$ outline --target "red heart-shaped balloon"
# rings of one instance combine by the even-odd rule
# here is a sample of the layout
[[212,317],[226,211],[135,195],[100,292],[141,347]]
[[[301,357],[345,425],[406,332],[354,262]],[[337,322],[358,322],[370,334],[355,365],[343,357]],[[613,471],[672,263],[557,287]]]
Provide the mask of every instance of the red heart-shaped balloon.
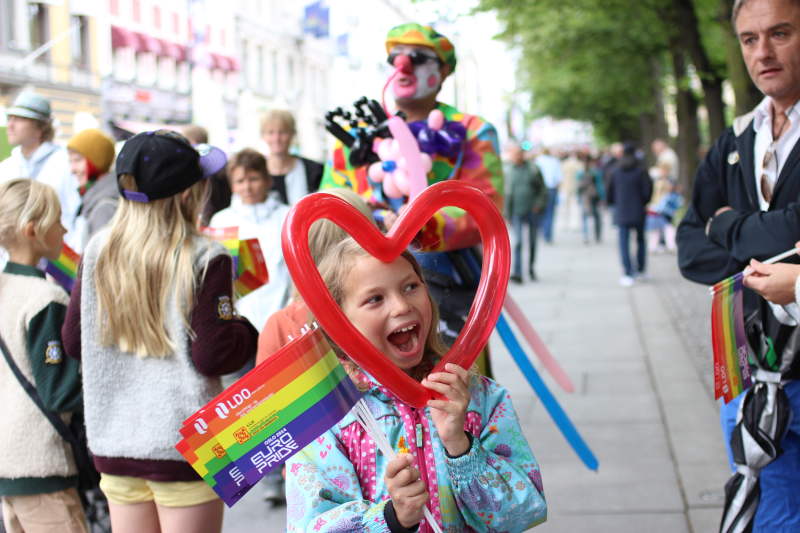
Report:
[[359,211],[341,198],[323,193],[315,193],[302,198],[287,215],[282,234],[283,254],[295,285],[320,325],[336,344],[344,350],[352,360],[405,402],[419,408],[423,407],[434,394],[405,373],[375,348],[350,322],[332,298],[316,267],[309,249],[308,234],[311,225],[318,219],[329,219],[343,228],[369,253],[384,262],[391,262],[401,254],[428,220],[442,207],[453,206],[466,210],[477,224],[483,242],[483,259],[481,279],[464,327],[452,347],[432,371],[441,371],[446,363],[454,363],[468,369],[487,342],[502,309],[510,271],[510,247],[507,230],[501,214],[487,196],[479,189],[457,181],[448,180],[431,185],[410,203],[385,236]]

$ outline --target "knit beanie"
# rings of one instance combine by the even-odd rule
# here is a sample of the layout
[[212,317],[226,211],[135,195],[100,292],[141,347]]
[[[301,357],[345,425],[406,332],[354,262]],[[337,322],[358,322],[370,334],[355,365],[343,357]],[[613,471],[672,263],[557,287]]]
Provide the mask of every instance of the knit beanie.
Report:
[[394,27],[390,29],[387,35],[385,44],[387,53],[391,52],[392,47],[399,44],[424,46],[432,49],[443,63],[448,64],[451,68],[451,73],[455,71],[457,60],[454,46],[449,39],[435,30],[430,26],[424,26],[417,23],[406,23]]
[[110,138],[98,129],[91,128],[83,130],[71,138],[67,144],[67,148],[71,149],[85,157],[97,170],[99,175],[105,174],[109,169],[113,161],[115,153],[115,149],[114,144]]

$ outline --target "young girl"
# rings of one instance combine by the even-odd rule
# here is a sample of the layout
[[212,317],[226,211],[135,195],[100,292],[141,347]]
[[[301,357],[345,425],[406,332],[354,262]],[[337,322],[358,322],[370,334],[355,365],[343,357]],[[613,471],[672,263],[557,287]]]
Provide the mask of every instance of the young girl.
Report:
[[[348,373],[366,392],[364,399],[399,456],[391,461],[377,451],[375,444],[351,414],[287,462],[287,531],[361,531],[402,532],[414,530],[422,520],[425,505],[445,531],[523,531],[545,520],[546,508],[538,465],[524,437],[506,390],[491,380],[448,363],[444,372],[429,373],[437,359],[444,353],[437,329],[438,316],[414,258],[407,252],[388,265],[369,255],[351,237],[332,247],[320,263],[320,271],[332,295],[353,325],[391,361],[444,399],[430,400],[426,409],[416,409],[404,403],[342,356]],[[424,522],[420,531],[432,531]]]
[[225,165],[224,153],[207,145],[194,148],[179,134],[160,131],[138,134],[127,141],[117,159],[118,185],[123,198],[109,229],[102,230],[89,243],[82,259],[82,270],[72,294],[62,334],[67,354],[82,360],[88,444],[101,477],[100,486],[108,498],[114,532],[220,532],[224,505],[174,448],[182,422],[222,390],[219,376],[239,369],[256,350],[257,332],[247,321],[235,315],[232,304],[232,260],[221,245],[199,235],[196,224],[205,192],[205,179]]
[[[294,294],[292,301],[284,308],[277,311],[269,316],[259,336],[256,364],[261,363],[292,339],[302,334],[302,329],[312,322],[312,318],[308,309],[299,294]],[[348,233],[335,223],[326,219],[322,219],[313,223],[309,231],[309,249],[314,260],[317,264],[328,249],[348,236]],[[374,223],[372,211],[364,199],[352,190],[343,188],[335,188],[324,192],[342,198],[363,214],[370,222]]]
[[[17,179],[0,184],[0,244],[8,250],[10,257],[0,278],[0,333],[14,362],[35,387],[42,402],[49,411],[68,414],[81,406],[79,363],[63,357],[60,329],[64,319],[68,297],[60,287],[45,280],[45,275],[35,267],[41,258],[55,259],[60,255],[65,229],[60,223],[61,214],[57,194],[50,186],[27,179]],[[59,435],[45,416],[30,399],[4,359],[0,359],[0,405],[7,406],[0,422],[0,449],[4,450],[0,464],[0,492],[4,525],[8,532],[31,531],[87,532],[86,523],[76,486],[76,469],[70,447]]]

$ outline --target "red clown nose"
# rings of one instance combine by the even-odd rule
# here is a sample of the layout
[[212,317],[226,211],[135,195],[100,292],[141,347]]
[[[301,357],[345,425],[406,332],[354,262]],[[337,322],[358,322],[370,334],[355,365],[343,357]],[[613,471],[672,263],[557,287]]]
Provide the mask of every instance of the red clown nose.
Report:
[[403,73],[408,74],[413,74],[413,66],[411,60],[408,55],[400,54],[395,57],[393,65],[394,65],[396,69]]

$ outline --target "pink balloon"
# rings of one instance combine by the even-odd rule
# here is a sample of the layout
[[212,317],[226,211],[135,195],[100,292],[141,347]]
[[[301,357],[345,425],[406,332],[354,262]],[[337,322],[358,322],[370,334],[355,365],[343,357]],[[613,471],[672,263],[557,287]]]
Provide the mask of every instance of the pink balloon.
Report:
[[368,174],[370,178],[374,181],[379,183],[383,181],[386,174],[382,167],[382,162],[377,162],[372,164],[368,168]]
[[430,112],[427,120],[428,126],[432,129],[439,130],[444,126],[445,118],[441,110],[435,109]]
[[403,191],[397,186],[397,182],[394,176],[399,172],[399,170],[396,170],[391,173],[387,175],[385,175],[385,179],[383,185],[383,191],[388,197],[393,198],[401,198],[405,195]]
[[454,344],[432,371],[440,372],[446,363],[454,363],[469,369],[487,342],[503,307],[510,270],[510,245],[504,219],[495,206],[481,190],[456,180],[447,180],[432,185],[419,194],[403,211],[387,235],[383,235],[362,213],[341,198],[325,193],[316,193],[303,197],[288,214],[282,232],[282,246],[284,257],[295,284],[306,303],[325,332],[361,367],[402,400],[418,408],[423,408],[434,394],[406,374],[375,348],[350,322],[332,298],[315,265],[308,246],[308,230],[317,219],[326,218],[346,229],[365,250],[382,261],[391,262],[405,249],[431,217],[443,207],[454,206],[466,210],[473,218],[479,229],[484,250],[480,282],[465,324]]
[[394,138],[398,143],[400,154],[406,160],[405,169],[408,175],[409,181],[409,200],[413,200],[418,195],[428,186],[427,173],[424,169],[418,143],[416,139],[409,129],[407,123],[401,118],[396,116],[389,119],[388,126]]
[[517,304],[508,293],[504,303],[504,308],[515,323],[531,348],[554,379],[566,392],[570,393],[574,392],[574,386],[570,378],[551,353],[540,337]]

